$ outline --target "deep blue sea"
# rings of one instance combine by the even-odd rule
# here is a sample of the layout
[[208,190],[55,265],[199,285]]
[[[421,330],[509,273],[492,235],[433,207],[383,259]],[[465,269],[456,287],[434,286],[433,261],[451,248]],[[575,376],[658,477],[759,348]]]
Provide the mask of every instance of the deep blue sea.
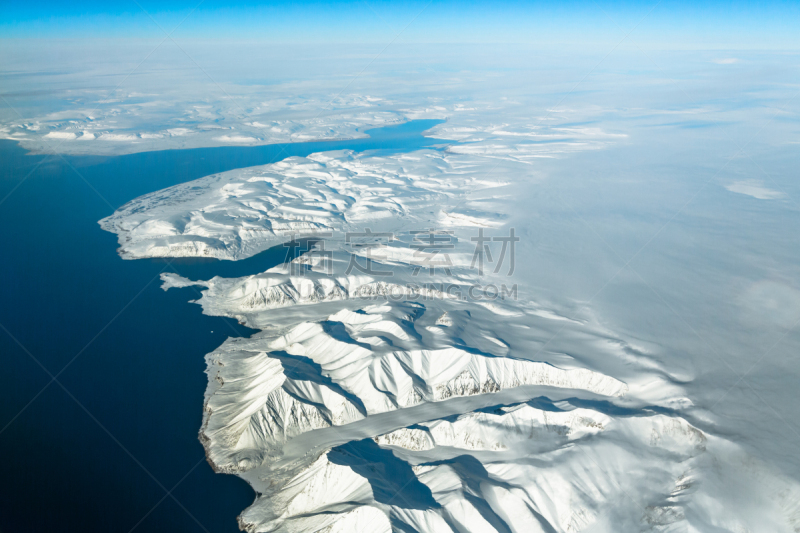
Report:
[[[194,288],[161,291],[159,272],[176,270],[161,260],[123,261],[116,253],[116,235],[102,231],[96,222],[136,196],[218,172],[277,161],[286,157],[342,149],[383,153],[404,152],[432,146],[437,142],[420,134],[440,121],[416,121],[369,131],[369,139],[262,146],[171,150],[112,157],[72,157],[29,155],[13,141],[0,141],[0,200],[17,187],[0,206],[0,361],[3,369],[0,408],[0,533],[32,532],[238,532],[235,518],[254,498],[253,490],[237,477],[212,473],[198,439],[206,381],[204,356],[230,336],[254,333],[232,320],[202,315],[199,306],[186,303],[199,297]],[[279,247],[243,261],[183,260],[174,263],[182,275],[195,279],[258,273],[285,260],[285,248]]]

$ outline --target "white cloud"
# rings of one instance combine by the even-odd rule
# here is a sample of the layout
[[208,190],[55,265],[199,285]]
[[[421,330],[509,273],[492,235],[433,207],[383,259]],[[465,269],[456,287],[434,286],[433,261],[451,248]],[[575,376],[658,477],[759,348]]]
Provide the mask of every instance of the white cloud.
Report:
[[758,182],[749,180],[746,181],[737,181],[725,186],[726,189],[732,192],[747,195],[758,199],[767,200],[779,199],[785,195],[781,192],[766,188]]
[[800,318],[800,291],[786,283],[770,280],[761,280],[750,286],[739,299],[743,312],[743,321],[760,326],[768,325],[789,328],[794,326]]

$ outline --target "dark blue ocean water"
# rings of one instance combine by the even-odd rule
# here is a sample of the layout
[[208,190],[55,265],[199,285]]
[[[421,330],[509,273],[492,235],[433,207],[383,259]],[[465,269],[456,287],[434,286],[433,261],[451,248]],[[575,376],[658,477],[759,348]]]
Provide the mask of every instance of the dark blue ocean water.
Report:
[[[192,279],[207,279],[216,275],[239,276],[262,271],[285,260],[285,248],[279,247],[244,261],[182,260],[171,267],[161,260],[122,261],[116,254],[116,236],[102,231],[96,222],[136,196],[217,172],[276,161],[288,156],[348,148],[358,151],[404,152],[431,146],[436,142],[419,134],[439,121],[414,121],[403,125],[371,130],[369,139],[250,147],[232,147],[162,151],[114,157],[71,157],[28,155],[12,141],[0,141],[0,200],[17,187],[0,206],[0,359],[2,363],[0,421],[0,532],[187,531],[238,532],[235,516],[254,500],[253,491],[237,477],[213,474],[197,438],[206,383],[204,356],[230,336],[253,334],[232,320],[202,315],[199,306],[186,303],[198,297],[194,289],[161,291],[159,272],[176,270]],[[61,385],[51,381],[48,370]]]

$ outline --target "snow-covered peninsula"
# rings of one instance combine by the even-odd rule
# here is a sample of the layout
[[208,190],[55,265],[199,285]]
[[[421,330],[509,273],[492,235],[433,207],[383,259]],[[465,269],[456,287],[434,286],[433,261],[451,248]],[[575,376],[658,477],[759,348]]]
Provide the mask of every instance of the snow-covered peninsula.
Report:
[[586,301],[545,298],[532,283],[534,218],[519,207],[539,179],[524,154],[549,150],[561,157],[614,142],[615,137],[595,128],[571,132],[584,139],[548,146],[496,141],[497,135],[515,136],[495,127],[493,140],[389,156],[328,152],[209,176],[137,198],[100,222],[103,228],[118,234],[122,258],[199,257],[238,260],[298,239],[313,238],[312,248],[290,262],[245,277],[193,280],[171,273],[162,275],[163,288],[197,286],[204,313],[234,318],[259,332],[249,338],[232,338],[206,357],[208,379],[200,437],[213,468],[248,480],[258,496],[239,518],[240,528],[254,532],[419,532],[730,531],[796,531],[800,520],[800,487],[719,431],[713,414],[695,406],[692,365],[664,363],[655,346],[609,327]]

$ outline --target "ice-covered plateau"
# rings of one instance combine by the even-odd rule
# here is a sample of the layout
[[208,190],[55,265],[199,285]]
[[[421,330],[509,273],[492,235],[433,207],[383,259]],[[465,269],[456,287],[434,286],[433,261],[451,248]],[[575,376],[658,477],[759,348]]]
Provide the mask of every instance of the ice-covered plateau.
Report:
[[[529,160],[596,147],[625,135],[604,132],[598,128],[575,126],[575,112],[567,109],[543,111],[536,121],[530,116],[531,102],[506,102],[499,106],[493,92],[487,95],[484,83],[475,83],[477,93],[471,97],[468,106],[462,98],[454,98],[437,83],[424,89],[415,83],[412,95],[398,94],[390,98],[362,92],[334,95],[319,87],[298,96],[296,84],[276,84],[269,87],[231,86],[225,98],[215,99],[191,82],[173,83],[154,92],[151,83],[162,81],[142,79],[141,90],[121,89],[71,89],[73,105],[65,108],[48,99],[39,100],[28,108],[21,107],[23,113],[0,118],[0,138],[18,142],[27,150],[42,153],[54,151],[71,154],[107,155],[160,150],[223,146],[247,146],[316,141],[346,140],[365,137],[368,129],[400,124],[409,119],[447,119],[447,124],[434,127],[430,136],[461,142],[454,151],[521,160]],[[28,77],[24,86],[30,88],[36,81]]]
[[[505,231],[510,214],[497,198],[532,184],[519,169],[528,162],[511,157],[498,167],[496,149],[425,151],[385,157],[331,152],[218,174],[140,197],[100,222],[103,228],[117,233],[124,258],[192,256],[240,260],[299,236],[318,239],[313,248],[290,262],[245,277],[190,280],[177,273],[162,274],[164,288],[200,286],[204,313],[232,317],[260,331],[249,338],[231,338],[206,357],[208,381],[200,436],[214,470],[240,476],[254,487],[258,497],[238,518],[241,529],[254,532],[382,532],[771,531],[800,531],[800,493],[797,486],[746,455],[738,445],[699,426],[710,427],[694,409],[681,384],[691,377],[670,375],[644,347],[603,327],[586,307],[540,303],[518,275],[475,274],[471,238],[479,228]],[[436,254],[413,247],[416,229],[435,228],[454,243],[443,265]],[[464,287],[499,281],[518,284],[518,298],[464,298]],[[369,259],[372,269],[352,269],[352,263]],[[361,232],[361,241],[347,240],[346,232]],[[376,238],[378,232],[393,233],[394,240]]]

